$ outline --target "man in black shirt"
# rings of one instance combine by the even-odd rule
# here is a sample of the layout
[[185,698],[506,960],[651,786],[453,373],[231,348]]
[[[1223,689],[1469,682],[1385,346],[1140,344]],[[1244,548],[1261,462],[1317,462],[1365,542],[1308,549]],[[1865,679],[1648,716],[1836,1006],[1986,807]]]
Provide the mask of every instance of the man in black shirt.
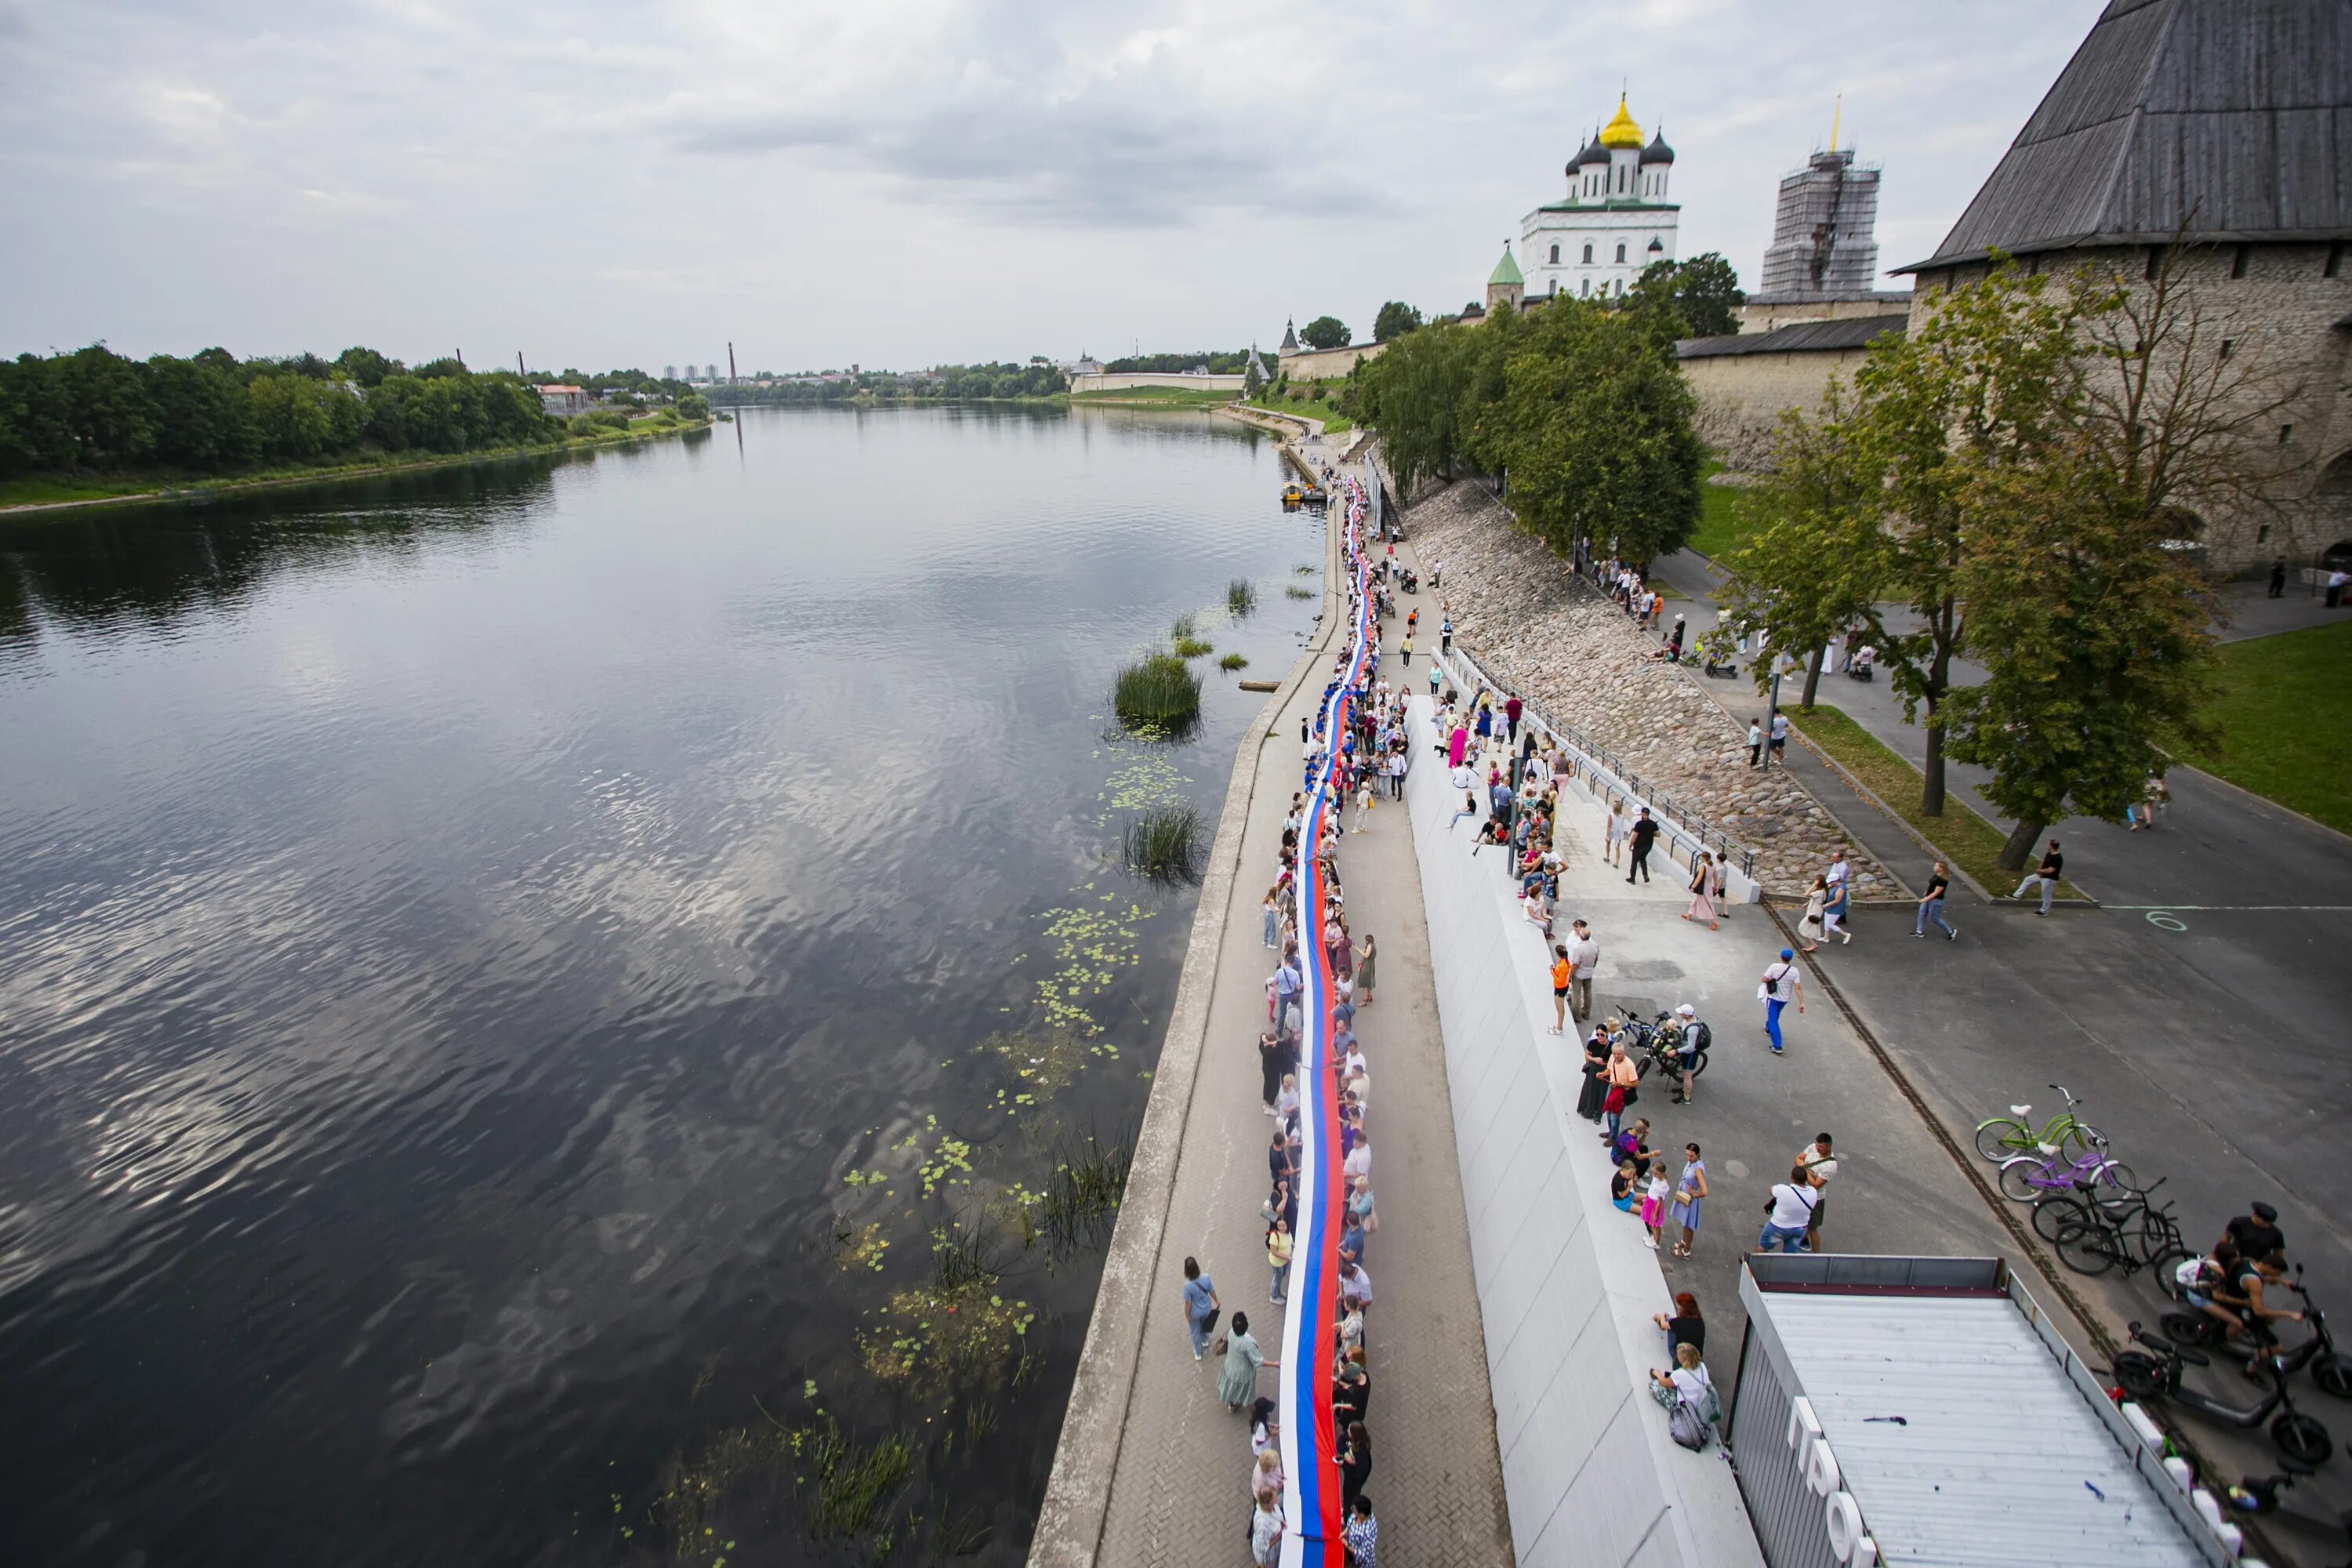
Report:
[[1652,817],[1647,807],[1642,807],[1631,829],[1632,856],[1627,881],[1630,886],[1635,879],[1634,873],[1638,872],[1644,883],[1651,879],[1646,860],[1658,832],[1658,825]]
[[2050,912],[2053,895],[2063,867],[2063,857],[2059,851],[2059,841],[2053,838],[2049,841],[2038,868],[2024,878],[2010,897],[2013,900],[2021,899],[2038,882],[2040,889],[2040,906],[2036,914],[2045,916]]
[[1918,910],[1915,922],[1914,937],[1925,937],[1927,925],[1931,921],[1946,933],[1948,940],[1957,940],[1958,932],[1945,921],[1941,910],[1948,887],[1948,876],[1944,861],[1936,861],[1926,889],[1918,900]]
[[2264,1258],[2272,1252],[2284,1249],[2284,1235],[2276,1225],[2277,1212],[2270,1204],[2257,1201],[2251,1205],[2250,1213],[2234,1217],[2226,1225],[2224,1236],[2235,1245],[2241,1257],[2249,1259]]

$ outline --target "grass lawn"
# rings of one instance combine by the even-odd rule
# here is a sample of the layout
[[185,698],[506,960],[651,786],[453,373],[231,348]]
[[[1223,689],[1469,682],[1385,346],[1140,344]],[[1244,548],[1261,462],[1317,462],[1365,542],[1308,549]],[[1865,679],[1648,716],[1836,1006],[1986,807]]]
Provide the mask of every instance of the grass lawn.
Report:
[[1354,422],[1346,416],[1336,411],[1324,395],[1326,388],[1317,385],[1305,390],[1295,386],[1288,395],[1278,398],[1269,393],[1255,401],[1255,405],[1270,411],[1321,420],[1326,434],[1334,434],[1354,429]]
[[[1998,857],[2007,835],[1962,802],[1957,792],[1948,788],[1946,811],[1942,816],[1928,816],[1918,809],[1924,777],[1918,770],[1834,706],[1820,705],[1811,710],[1783,709],[1793,727],[1870,788],[1914,830],[1937,847],[1943,857],[1998,896],[2014,887],[2016,875],[1999,867]],[[2082,896],[2062,879],[2058,891],[2063,897]],[[1916,869],[1904,879],[1916,885],[1925,874]]]
[[1685,547],[1719,564],[1738,541],[1738,521],[1737,507],[1738,489],[1708,482],[1713,476],[1723,471],[1724,464],[1710,459],[1703,468],[1701,479],[1701,515],[1698,525]]
[[2220,746],[2214,752],[2185,754],[2181,760],[2344,832],[2352,832],[2352,618],[2336,624],[2225,645],[2217,651],[2217,694],[2206,715],[2223,731]]
[[152,480],[115,480],[35,478],[0,481],[0,507],[96,500],[150,491],[158,487]]

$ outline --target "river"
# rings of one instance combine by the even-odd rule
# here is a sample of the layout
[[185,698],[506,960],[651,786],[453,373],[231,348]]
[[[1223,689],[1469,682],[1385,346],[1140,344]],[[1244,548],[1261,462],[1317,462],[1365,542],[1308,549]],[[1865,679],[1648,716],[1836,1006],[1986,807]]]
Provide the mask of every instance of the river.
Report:
[[[1316,608],[1320,522],[1280,511],[1272,438],[1198,415],[951,408],[753,412],[707,435],[572,460],[521,459],[214,502],[0,521],[0,1562],[98,1564],[785,1563],[1020,1561],[1086,1329],[1109,1216],[1076,1180],[1139,1122],[1195,897],[1119,868],[1120,826],[1142,805],[1189,801],[1213,823],[1253,696],[1212,667],[1197,736],[1156,747],[1113,734],[1105,697],[1114,666],[1197,611],[1201,635],[1271,679],[1291,664]],[[1232,578],[1256,584],[1255,614],[1225,612]]]

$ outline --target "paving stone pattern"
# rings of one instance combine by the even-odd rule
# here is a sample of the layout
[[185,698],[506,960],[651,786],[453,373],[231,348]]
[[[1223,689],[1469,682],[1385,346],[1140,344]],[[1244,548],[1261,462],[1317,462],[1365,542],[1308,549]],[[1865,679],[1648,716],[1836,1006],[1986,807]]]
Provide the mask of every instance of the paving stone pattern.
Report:
[[[1344,837],[1339,858],[1352,926],[1377,936],[1381,953],[1375,1001],[1355,1021],[1375,1085],[1367,1121],[1381,1226],[1365,1259],[1376,1293],[1367,1323],[1374,1467],[1367,1486],[1381,1526],[1381,1561],[1426,1568],[1495,1568],[1513,1563],[1478,1301],[1475,1297],[1416,860],[1405,808],[1397,803],[1376,807],[1368,832]],[[1322,679],[1307,679],[1264,745],[1198,1079],[1193,1089],[1162,1251],[1150,1294],[1141,1358],[1131,1388],[1097,1562],[1123,1568],[1247,1562],[1249,1435],[1215,1398],[1216,1361],[1193,1362],[1181,1308],[1181,1260],[1193,1254],[1215,1281],[1226,1313],[1245,1310],[1269,1355],[1279,1356],[1279,1311],[1267,1304],[1268,1274],[1256,1213],[1266,1188],[1265,1150],[1274,1125],[1260,1103],[1255,1040],[1267,1017],[1263,987],[1275,956],[1261,947],[1259,898],[1275,878],[1281,826],[1298,773],[1297,722],[1321,693]],[[1398,677],[1392,620],[1383,673]],[[1276,1374],[1265,1373],[1260,1392],[1274,1393]]]
[[[1496,679],[1514,682],[1554,719],[1585,731],[1734,842],[1755,850],[1757,878],[1773,893],[1801,893],[1835,848],[1846,849],[1858,894],[1896,891],[1878,865],[1787,772],[1748,767],[1745,724],[1717,705],[1688,672],[1649,660],[1656,645],[1616,605],[1573,574],[1543,543],[1526,533],[1480,481],[1464,480],[1429,490],[1405,512],[1405,529],[1420,558],[1443,563],[1441,599],[1472,655]],[[1670,600],[1663,615],[1669,626],[1680,602]]]

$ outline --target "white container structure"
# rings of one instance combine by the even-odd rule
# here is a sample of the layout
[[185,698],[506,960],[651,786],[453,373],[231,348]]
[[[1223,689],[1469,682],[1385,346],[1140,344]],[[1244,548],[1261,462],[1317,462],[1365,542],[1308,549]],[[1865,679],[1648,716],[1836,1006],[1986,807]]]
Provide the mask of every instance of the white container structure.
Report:
[[1769,1568],[1874,1568],[1878,1563],[1969,1568],[2197,1568],[2242,1563],[2237,1528],[2202,1517],[2211,1500],[2191,1492],[2145,1438],[2154,1429],[2109,1400],[2100,1376],[2076,1356],[2001,1259],[1758,1254],[1743,1266],[1739,1294],[1748,1317],[1728,1430],[1741,1492]]

